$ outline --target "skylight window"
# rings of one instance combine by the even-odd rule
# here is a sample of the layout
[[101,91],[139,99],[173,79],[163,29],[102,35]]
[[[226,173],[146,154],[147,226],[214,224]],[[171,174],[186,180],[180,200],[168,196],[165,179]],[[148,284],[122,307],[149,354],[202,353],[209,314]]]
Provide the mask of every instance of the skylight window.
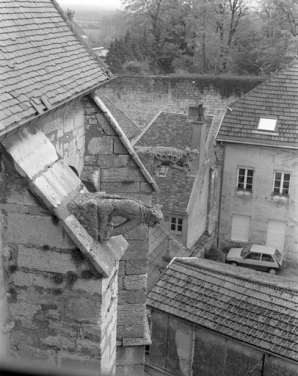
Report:
[[269,118],[261,117],[259,121],[258,128],[258,130],[271,131],[275,131],[277,122],[277,119],[275,118]]

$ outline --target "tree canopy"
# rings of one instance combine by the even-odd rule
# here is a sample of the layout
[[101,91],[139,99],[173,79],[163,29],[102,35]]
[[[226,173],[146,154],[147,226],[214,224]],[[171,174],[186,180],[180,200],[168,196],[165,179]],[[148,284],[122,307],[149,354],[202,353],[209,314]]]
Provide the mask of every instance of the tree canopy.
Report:
[[230,73],[242,75],[247,74],[268,74],[280,68],[296,55],[298,27],[298,0],[123,0],[126,14],[130,18],[129,27],[126,34],[115,40],[111,43],[107,62],[115,73],[127,72],[160,74],[183,73],[220,74]]

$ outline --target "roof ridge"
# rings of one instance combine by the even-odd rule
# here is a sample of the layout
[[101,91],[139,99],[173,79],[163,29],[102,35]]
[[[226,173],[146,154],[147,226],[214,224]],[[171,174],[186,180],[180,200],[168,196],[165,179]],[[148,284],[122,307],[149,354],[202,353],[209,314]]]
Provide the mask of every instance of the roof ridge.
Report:
[[[194,264],[187,262],[187,260],[194,259],[201,259],[198,257],[175,257],[168,266],[169,268],[172,263],[179,263],[185,266],[186,264],[189,268],[198,269],[206,269],[218,273],[244,280],[250,282],[273,287],[285,290],[291,291],[298,294],[298,286],[297,288],[283,284],[278,282],[279,281],[274,282],[268,281],[258,277],[257,273],[256,276],[252,275],[251,276],[239,275],[237,271],[229,270],[216,269],[210,265]],[[214,261],[208,260],[209,263],[220,264]],[[288,284],[292,280],[287,280]]]
[[235,102],[236,103],[237,103],[248,96],[252,95],[250,94],[256,91],[260,88],[264,86],[269,82],[270,82],[277,77],[284,73],[284,71],[288,70],[291,66],[298,62],[298,57],[295,57],[292,61],[278,71],[274,73],[263,81],[263,82],[252,89],[239,98],[232,102],[228,105],[226,107],[228,108],[233,106]]
[[70,21],[65,13],[57,1],[58,0],[50,0],[61,16],[70,28],[72,32],[90,55],[93,57],[104,70],[104,74],[105,72],[107,74],[109,78],[112,78],[113,76],[112,72],[111,72],[106,64],[99,57],[92,49],[88,44],[78,33],[74,26]]

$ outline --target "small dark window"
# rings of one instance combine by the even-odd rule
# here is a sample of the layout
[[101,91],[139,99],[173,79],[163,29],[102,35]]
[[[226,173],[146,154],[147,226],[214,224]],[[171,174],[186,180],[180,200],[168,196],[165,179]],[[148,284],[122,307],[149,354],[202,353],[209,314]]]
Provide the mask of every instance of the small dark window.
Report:
[[238,171],[238,178],[237,185],[238,189],[243,190],[247,190],[251,191],[252,190],[253,182],[253,177],[254,171],[253,169],[239,168]]
[[287,196],[288,194],[289,196],[290,180],[290,174],[288,173],[277,172],[275,173],[274,182],[274,186],[273,190],[274,194],[283,195]]
[[170,225],[171,231],[180,232],[180,233],[182,232],[183,224],[183,220],[182,218],[172,217],[171,220],[171,227]]

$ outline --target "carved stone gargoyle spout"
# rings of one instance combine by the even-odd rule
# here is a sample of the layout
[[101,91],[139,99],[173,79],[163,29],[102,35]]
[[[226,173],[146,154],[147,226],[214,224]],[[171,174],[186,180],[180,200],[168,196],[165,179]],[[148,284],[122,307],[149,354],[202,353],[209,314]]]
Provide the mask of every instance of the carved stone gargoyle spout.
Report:
[[[129,198],[115,195],[108,195],[102,192],[88,193],[80,193],[68,204],[68,208],[71,212],[85,228],[89,234],[97,240],[103,242],[107,240],[112,236],[124,234],[139,225],[144,224],[153,227],[161,222],[163,216],[160,205],[149,207],[140,201],[133,198]],[[124,221],[113,223],[116,218],[119,219],[124,219]]]
[[159,171],[162,166],[166,166],[175,169],[180,170],[186,172],[190,172],[191,168],[190,162],[194,160],[195,156],[199,154],[199,151],[196,149],[191,150],[190,148],[186,147],[184,151],[176,148],[170,147],[164,147],[158,146],[160,147],[154,147],[150,150],[150,154],[152,155],[154,159],[153,172],[154,174]]

